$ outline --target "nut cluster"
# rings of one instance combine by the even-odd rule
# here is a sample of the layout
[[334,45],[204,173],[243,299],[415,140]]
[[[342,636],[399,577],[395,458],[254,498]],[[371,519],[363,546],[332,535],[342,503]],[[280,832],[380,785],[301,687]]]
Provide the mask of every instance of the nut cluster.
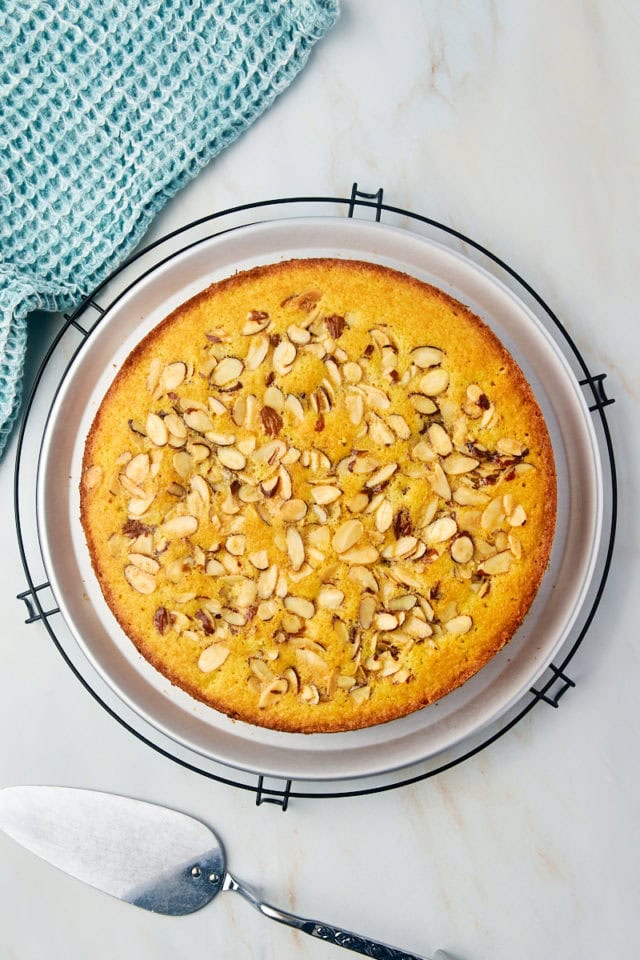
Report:
[[[511,493],[491,494],[502,483],[533,469],[523,442],[502,436],[490,450],[477,438],[496,421],[495,405],[480,384],[468,384],[461,403],[452,403],[445,349],[425,343],[403,355],[390,328],[370,328],[366,344],[356,355],[349,347],[349,317],[323,311],[321,290],[293,294],[280,304],[285,326],[263,309],[250,310],[234,337],[220,329],[207,332],[199,362],[153,360],[147,373],[147,417],[129,420],[132,445],[117,458],[115,475],[104,478],[100,467],[90,465],[83,478],[87,490],[104,483],[126,503],[127,521],[112,537],[113,555],[123,555],[123,575],[132,590],[147,596],[170,584],[172,601],[156,607],[152,627],[162,636],[173,633],[198,643],[198,666],[203,675],[217,672],[240,647],[238,638],[262,625],[268,641],[246,660],[247,681],[264,710],[290,695],[311,706],[343,694],[357,705],[368,700],[379,683],[404,684],[412,681],[412,649],[426,643],[434,648],[474,629],[473,617],[455,603],[438,605],[438,578],[428,572],[446,554],[450,576],[467,585],[469,598],[486,596],[494,577],[505,575],[523,554],[517,531],[528,518]],[[329,454],[336,446],[322,441],[341,424],[349,426],[349,441],[339,458]],[[403,505],[410,485],[421,484],[420,509]],[[302,369],[311,389],[295,389]],[[206,403],[195,388],[204,379],[208,385]]]

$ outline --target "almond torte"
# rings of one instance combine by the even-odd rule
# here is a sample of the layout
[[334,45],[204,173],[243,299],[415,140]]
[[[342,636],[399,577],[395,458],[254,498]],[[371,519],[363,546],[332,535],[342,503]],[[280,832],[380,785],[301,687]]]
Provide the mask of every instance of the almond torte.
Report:
[[140,653],[175,685],[233,718],[285,731],[328,732],[355,729],[398,718],[439,699],[471,677],[502,648],[522,622],[536,594],[549,559],[556,514],[556,482],[551,444],[541,411],[518,365],[483,321],[440,290],[391,269],[357,260],[293,260],[243,272],[210,287],[165,318],[130,354],[101,403],[85,446],[80,510],[94,569],[109,607]]

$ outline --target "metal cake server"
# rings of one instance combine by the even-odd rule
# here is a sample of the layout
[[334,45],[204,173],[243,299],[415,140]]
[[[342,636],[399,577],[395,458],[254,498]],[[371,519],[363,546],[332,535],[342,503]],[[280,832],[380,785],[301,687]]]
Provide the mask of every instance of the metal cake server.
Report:
[[[37,786],[17,786],[0,790],[0,828],[24,847],[69,874],[119,899],[157,913],[177,916],[191,913],[205,906],[222,890],[234,890],[265,916],[295,928],[313,937],[380,960],[426,960],[415,955],[324,923],[294,915],[265,903],[249,888],[234,878],[226,869],[225,854],[219,839],[209,827],[189,816],[164,807],[120,796],[73,788]],[[445,952],[437,951],[432,960],[453,960]]]

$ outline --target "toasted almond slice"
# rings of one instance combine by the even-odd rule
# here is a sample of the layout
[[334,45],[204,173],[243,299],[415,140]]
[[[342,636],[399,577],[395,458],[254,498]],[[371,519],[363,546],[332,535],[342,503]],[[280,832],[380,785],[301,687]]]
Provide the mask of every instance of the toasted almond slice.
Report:
[[451,555],[454,561],[458,563],[467,563],[472,559],[474,551],[473,542],[469,536],[458,536],[453,542],[450,549]]
[[389,396],[381,389],[365,384],[360,384],[359,388],[364,394],[367,405],[374,409],[381,411],[385,411],[390,407],[391,403]]
[[141,569],[136,564],[130,564],[124,567],[124,574],[127,581],[133,589],[142,594],[152,594],[156,588],[156,581],[153,575]]
[[362,369],[358,363],[350,361],[345,363],[342,370],[345,380],[349,383],[355,384],[360,382],[362,378]]
[[233,556],[240,556],[244,555],[246,544],[246,536],[241,534],[236,534],[227,538],[225,542],[225,546],[228,552]]
[[473,470],[479,465],[479,460],[454,451],[444,459],[442,465],[445,472],[451,476],[458,476],[469,472]]
[[284,598],[284,605],[287,610],[305,619],[311,619],[315,613],[315,607],[312,601],[305,598],[290,595]]
[[286,542],[288,555],[291,565],[294,570],[299,570],[305,559],[305,552],[302,538],[298,530],[294,527],[288,527],[286,533]]
[[269,349],[270,342],[268,334],[261,334],[251,340],[250,346],[245,361],[246,368],[250,370],[255,370],[259,368],[265,359]]
[[132,497],[140,499],[145,499],[147,495],[143,488],[132,481],[125,473],[121,473],[118,478],[121,485],[128,494]]
[[410,452],[411,458],[424,463],[430,463],[437,460],[437,454],[431,446],[426,440],[419,440],[413,447]]
[[452,452],[453,446],[450,437],[440,424],[434,423],[428,428],[428,436],[432,446],[435,451],[442,456],[446,456]]
[[87,490],[94,489],[100,483],[103,477],[103,471],[101,467],[97,465],[91,465],[85,472],[83,478],[83,482]]
[[470,487],[460,486],[453,492],[453,500],[460,505],[483,506],[489,502],[489,496],[481,491]]
[[205,567],[205,571],[207,575],[214,576],[222,576],[225,572],[223,565],[218,560],[214,558],[210,558],[206,563]]
[[374,619],[375,629],[386,632],[395,630],[399,625],[397,617],[390,613],[383,612],[376,615]]
[[346,395],[345,402],[350,421],[353,425],[357,426],[362,422],[364,414],[364,401],[361,395],[351,393]]
[[508,541],[509,547],[515,559],[519,560],[522,555],[522,546],[520,540],[514,532],[510,532],[508,536]]
[[263,549],[263,550],[251,552],[248,556],[249,561],[256,569],[265,570],[269,567],[269,560],[267,551]]
[[300,499],[292,499],[284,502],[280,508],[279,515],[282,520],[286,522],[296,522],[302,520],[306,514],[308,509],[306,503]]
[[213,429],[212,421],[206,412],[199,409],[187,409],[183,415],[185,424],[191,429],[197,432],[204,434]]
[[275,439],[268,442],[259,448],[254,455],[254,459],[259,462],[266,463],[274,465],[280,461],[286,452],[287,448],[285,443],[279,439]]
[[149,475],[150,465],[149,457],[147,453],[140,453],[127,462],[124,473],[133,483],[138,485],[143,483]]
[[425,414],[432,414],[438,409],[435,403],[430,398],[423,395],[423,394],[413,393],[415,394],[410,394],[409,399],[413,407],[418,413]]
[[243,470],[246,465],[246,456],[234,446],[219,447],[216,453],[221,464],[231,470]]
[[284,406],[284,394],[277,386],[271,385],[265,390],[263,400],[264,404],[279,413],[283,412]]
[[236,381],[241,374],[244,368],[244,364],[239,358],[228,356],[222,359],[213,371],[211,378],[212,382],[217,386],[224,386]]
[[283,677],[278,677],[271,682],[261,691],[258,703],[258,709],[265,709],[274,705],[288,690],[288,681]]
[[319,692],[316,686],[312,684],[304,684],[299,695],[300,699],[309,705],[316,705],[320,702]]
[[444,624],[446,631],[451,634],[460,635],[468,633],[474,624],[471,617],[467,615],[460,615],[452,618]]
[[127,506],[128,513],[130,517],[139,517],[145,514],[155,500],[155,494],[151,494],[142,498],[132,498],[129,502]]
[[147,573],[153,575],[157,574],[160,568],[160,564],[156,560],[151,557],[140,553],[132,552],[128,554],[128,559],[130,563]]
[[369,435],[374,443],[382,445],[389,445],[395,442],[396,438],[392,430],[380,417],[375,414],[371,414],[368,421],[369,425]]
[[420,392],[429,397],[436,396],[442,393],[447,389],[449,382],[449,375],[447,371],[439,367],[433,367],[421,378],[419,386]]
[[367,494],[363,492],[361,492],[354,495],[347,504],[347,508],[353,513],[359,513],[366,509],[369,503],[369,498]]
[[478,572],[493,576],[499,574],[507,573],[509,570],[514,557],[510,549],[497,553],[483,561],[478,567]]
[[281,340],[275,348],[273,356],[273,368],[275,372],[281,375],[287,375],[291,370],[297,353],[295,345],[288,340]]
[[340,488],[329,485],[320,485],[314,487],[312,491],[312,498],[317,504],[326,505],[334,502],[342,495],[342,491]]
[[146,380],[146,387],[149,393],[154,393],[158,385],[161,371],[162,371],[162,360],[155,356],[150,363]]
[[242,394],[236,398],[233,405],[231,413],[231,417],[235,425],[239,427],[243,425],[246,414],[247,404],[247,400],[245,395]]
[[275,616],[279,605],[277,600],[273,599],[264,600],[259,603],[257,609],[257,614],[260,619],[264,621],[269,621]]
[[364,532],[364,527],[362,523],[359,519],[355,518],[346,521],[339,526],[332,539],[332,545],[334,550],[338,553],[343,553],[348,550],[358,542]]
[[482,529],[490,533],[500,525],[504,518],[504,505],[502,497],[497,496],[492,499],[486,507],[481,516],[481,523]]
[[442,361],[444,355],[442,350],[432,346],[422,346],[411,350],[410,359],[417,367],[424,369],[431,367],[438,366]]
[[392,462],[384,466],[366,481],[365,486],[370,489],[387,482],[398,469],[398,463]]
[[300,421],[304,421],[304,410],[301,402],[299,398],[293,394],[289,394],[286,398],[285,403],[285,409],[294,417]]
[[349,696],[357,705],[361,705],[371,698],[371,688],[367,684],[366,686],[358,686],[354,688],[349,692]]
[[183,383],[187,375],[187,367],[185,363],[181,361],[177,361],[168,364],[162,371],[159,380],[159,387],[163,392],[174,391]]
[[164,446],[168,440],[168,431],[161,417],[154,413],[150,413],[147,417],[145,425],[145,431],[149,439],[157,446]]
[[274,678],[274,674],[266,662],[260,657],[249,657],[248,664],[251,671],[262,683],[270,683]]
[[258,596],[263,599],[267,599],[271,597],[275,589],[278,578],[279,572],[277,565],[273,564],[261,573],[258,578]]
[[457,531],[457,523],[452,517],[442,517],[427,526],[424,531],[424,539],[429,544],[433,544],[445,542],[455,535]]
[[523,525],[527,520],[526,513],[522,505],[518,504],[513,510],[509,518],[509,524],[513,527],[518,527]]
[[322,587],[319,591],[317,597],[318,606],[325,609],[336,609],[344,602],[344,593],[339,589],[332,587]]
[[393,506],[389,501],[383,498],[375,513],[375,524],[376,528],[379,532],[383,533],[390,528],[393,521]]
[[199,524],[196,517],[188,515],[177,516],[170,519],[165,522],[162,528],[163,535],[171,540],[184,538],[193,534],[197,531]]
[[498,453],[505,456],[513,456],[517,457],[522,455],[526,449],[525,445],[518,441],[511,438],[502,438],[497,441],[496,446]]
[[246,319],[241,331],[244,336],[252,336],[264,330],[270,324],[270,318],[268,312],[257,310],[250,310],[247,314]]
[[387,419],[389,425],[399,439],[408,439],[411,435],[411,430],[405,419],[400,414],[390,414]]
[[363,545],[361,546],[356,546],[345,552],[340,555],[340,559],[350,564],[365,565],[376,562],[380,555],[378,550],[372,545]]
[[200,655],[198,661],[199,669],[204,673],[209,673],[219,668],[226,660],[230,653],[230,648],[223,643],[218,642],[211,645],[203,650]]

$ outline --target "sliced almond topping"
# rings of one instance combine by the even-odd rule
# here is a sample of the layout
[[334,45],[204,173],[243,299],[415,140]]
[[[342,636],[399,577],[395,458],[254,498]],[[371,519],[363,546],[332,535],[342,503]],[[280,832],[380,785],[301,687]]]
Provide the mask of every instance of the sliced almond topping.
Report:
[[421,346],[411,351],[410,358],[413,363],[418,367],[424,369],[431,367],[438,366],[442,361],[444,355],[442,350],[432,346]]
[[262,570],[266,570],[269,566],[268,554],[266,550],[254,551],[248,555],[249,562],[257,569]]
[[363,383],[359,385],[359,389],[364,393],[367,405],[380,411],[385,411],[390,407],[391,403],[389,396],[383,391],[377,388]]
[[274,678],[274,674],[266,662],[261,657],[252,657],[248,659],[248,664],[251,671],[262,683],[270,683]]
[[285,409],[293,416],[300,421],[304,421],[304,410],[301,402],[298,397],[290,393],[286,398],[285,403]]
[[312,490],[312,499],[317,503],[323,505],[329,504],[334,502],[342,495],[342,491],[340,488],[329,485],[317,485]]
[[205,673],[209,673],[219,668],[226,660],[230,653],[230,648],[223,643],[218,642],[211,645],[203,650],[200,655],[198,662],[199,669]]
[[171,540],[184,538],[193,534],[197,531],[199,524],[196,517],[189,515],[183,516],[176,516],[165,522],[162,529],[165,536]]
[[345,552],[340,555],[340,559],[350,564],[365,565],[373,563],[377,561],[380,555],[378,550],[372,545],[365,545],[361,546],[356,546]]
[[260,619],[264,621],[270,621],[275,615],[279,606],[278,601],[274,599],[264,600],[259,603],[257,609],[257,614]]
[[510,532],[508,536],[508,544],[511,551],[515,559],[519,560],[522,556],[522,546],[520,540],[514,532]]
[[497,496],[493,498],[486,507],[481,516],[481,525],[483,530],[490,532],[497,528],[504,519],[504,505],[502,497]]
[[278,413],[283,413],[285,399],[282,391],[278,387],[271,385],[265,390],[263,399],[265,405],[270,407]]
[[389,425],[399,439],[408,439],[411,435],[411,429],[402,416],[398,414],[392,414],[386,419]]
[[133,564],[129,564],[124,569],[124,574],[127,581],[133,589],[142,594],[149,594],[153,593],[156,587],[156,581],[154,576]]
[[144,554],[132,552],[128,554],[128,559],[130,563],[147,573],[154,575],[159,571],[160,565],[156,560],[151,557]]
[[163,392],[174,391],[183,383],[187,375],[187,368],[185,363],[180,361],[167,364],[163,369],[159,379],[159,387]]
[[214,384],[218,386],[225,386],[237,380],[244,368],[243,362],[239,358],[227,356],[223,358],[215,368],[212,374],[211,379]]
[[478,567],[478,571],[491,576],[508,572],[512,563],[514,556],[510,549],[493,555],[482,562]]
[[217,416],[226,413],[226,408],[224,404],[218,398],[214,397],[208,397],[208,405],[210,412]]
[[291,565],[294,570],[299,570],[305,559],[305,552],[302,538],[298,530],[294,527],[288,527],[286,533],[286,542],[288,555]]
[[244,454],[234,446],[219,447],[217,451],[218,458],[221,464],[231,470],[243,470],[246,465],[246,458]]
[[318,606],[325,609],[336,609],[341,605],[344,600],[344,593],[339,589],[331,587],[322,587],[319,591],[317,597]]
[[246,319],[241,331],[244,336],[251,336],[264,330],[268,325],[270,321],[269,314],[263,311],[257,310],[252,310],[247,313]]
[[517,504],[509,517],[509,524],[513,527],[518,527],[523,525],[527,520],[526,513],[523,507]]
[[151,494],[143,498],[134,498],[130,500],[127,506],[129,517],[139,517],[146,513],[155,499],[155,494]]
[[356,456],[355,458],[351,463],[351,472],[359,475],[368,474],[378,469],[380,465],[380,461],[372,455],[367,453]]
[[442,517],[427,526],[424,531],[424,536],[426,543],[433,544],[444,542],[454,536],[457,531],[457,525],[455,520],[450,517]]
[[474,551],[473,543],[470,537],[464,536],[460,536],[455,539],[452,544],[450,550],[453,560],[458,563],[467,563],[472,559]]
[[143,488],[134,483],[125,473],[119,475],[119,482],[126,492],[132,497],[137,498],[142,500],[146,498],[147,495]]
[[338,553],[343,553],[356,544],[364,532],[364,527],[362,523],[359,519],[354,518],[346,521],[338,527],[332,539],[332,545],[334,550]]
[[311,619],[315,613],[315,605],[308,599],[289,595],[283,601],[286,609],[304,619]]
[[406,594],[391,599],[388,604],[390,610],[406,612],[414,608],[417,602],[417,597],[411,594]]
[[465,486],[460,486],[453,492],[453,498],[455,502],[461,505],[480,506],[486,505],[489,501],[489,496],[481,491]]
[[228,552],[233,556],[240,556],[244,555],[246,544],[246,536],[238,533],[227,538],[225,542],[225,546]]
[[362,422],[364,414],[364,401],[361,395],[353,394],[347,394],[345,401],[346,406],[350,421],[353,425],[357,426]]
[[260,574],[258,578],[258,596],[263,599],[267,599],[271,597],[275,589],[279,573],[278,567],[274,564],[269,567]]
[[149,456],[145,453],[141,453],[129,460],[125,468],[125,475],[135,484],[141,484],[146,480],[149,474],[150,466]]
[[258,703],[259,709],[265,709],[272,706],[287,692],[289,687],[288,682],[284,677],[278,677],[271,682],[261,691]]
[[387,482],[398,469],[398,463],[392,462],[384,466],[366,481],[365,486],[370,489]]
[[281,375],[287,375],[291,370],[297,354],[295,345],[288,340],[283,340],[279,342],[274,351],[273,358],[273,368],[275,372]]
[[213,424],[209,416],[205,411],[198,409],[187,409],[184,414],[184,421],[189,428],[195,431],[203,434],[213,429]]
[[300,499],[293,499],[285,502],[281,507],[279,513],[280,518],[286,522],[296,522],[302,520],[306,514],[308,509],[306,503]]
[[368,686],[359,686],[352,689],[349,693],[349,696],[358,706],[370,699],[371,693],[371,688]]
[[431,369],[421,378],[419,388],[422,393],[429,397],[438,395],[442,393],[447,389],[449,382],[449,375],[447,371],[441,368],[433,368]]
[[347,508],[353,513],[359,513],[366,509],[369,504],[369,497],[365,492],[361,492],[354,495],[347,503]]
[[410,452],[410,456],[415,459],[425,463],[430,463],[437,460],[437,454],[428,442],[423,439],[414,445]]
[[168,440],[168,431],[161,417],[154,413],[150,413],[147,417],[145,427],[145,431],[149,439],[157,446],[162,446],[166,444]]
[[223,565],[218,560],[214,558],[210,558],[206,563],[205,567],[205,571],[208,575],[213,576],[222,576],[225,572]]
[[320,699],[318,690],[316,686],[312,684],[305,684],[302,688],[299,696],[301,700],[310,705],[317,705]]
[[375,512],[375,525],[377,530],[382,533],[386,532],[392,525],[394,513],[392,504],[387,500],[383,498]]
[[269,350],[270,342],[268,334],[263,334],[252,339],[245,361],[247,370],[254,370],[258,369],[265,359]]
[[443,469],[449,475],[455,476],[464,474],[473,470],[480,464],[476,458],[468,457],[455,451],[443,460]]
[[437,411],[437,406],[432,400],[421,394],[415,393],[410,395],[409,399],[413,407],[418,413],[425,414],[431,414]]
[[454,617],[446,622],[444,625],[447,632],[456,635],[460,635],[469,632],[473,625],[473,622],[471,617],[467,615],[460,615]]
[[374,443],[382,445],[389,445],[395,442],[396,438],[392,430],[380,417],[375,414],[371,414],[368,421],[369,427],[369,435]]
[[442,456],[446,456],[452,452],[453,446],[450,437],[440,424],[434,423],[428,428],[428,436],[432,446],[435,451]]
[[103,472],[101,467],[97,465],[91,465],[86,471],[83,478],[84,485],[88,489],[94,489],[101,481],[103,477]]
[[345,363],[342,370],[345,380],[349,383],[355,384],[360,382],[362,378],[362,369],[358,363],[350,361]]
[[502,438],[497,441],[496,448],[501,455],[518,457],[523,455],[526,449],[525,445],[516,440],[509,438]]
[[159,357],[155,357],[151,360],[146,381],[146,387],[149,393],[154,393],[158,385],[160,375],[162,368],[162,362]]
[[399,626],[397,617],[390,613],[383,612],[376,615],[374,619],[375,629],[382,631],[393,631]]

